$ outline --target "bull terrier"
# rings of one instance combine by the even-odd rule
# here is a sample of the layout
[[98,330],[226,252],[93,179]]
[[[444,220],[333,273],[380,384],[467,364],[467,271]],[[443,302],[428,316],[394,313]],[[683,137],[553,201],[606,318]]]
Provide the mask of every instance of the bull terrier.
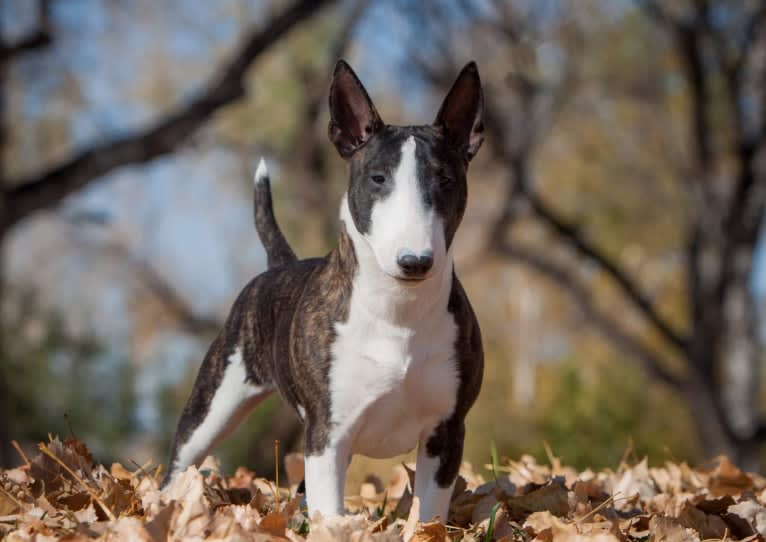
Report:
[[454,271],[453,240],[467,204],[467,167],[483,141],[483,93],[476,64],[471,62],[462,69],[431,125],[409,126],[385,125],[351,66],[341,60],[335,68],[329,98],[329,138],[350,168],[349,186],[340,206],[341,226],[337,246],[324,257],[298,260],[274,219],[267,169],[262,159],[255,174],[255,222],[268,257],[268,270],[253,279],[238,296],[224,326],[205,357],[179,422],[170,455],[166,484],[189,465],[197,463],[262,400],[276,390],[294,408],[305,427],[305,483],[308,511],[328,516],[344,514],[344,476],[353,453],[382,459],[417,449],[414,495],[420,499],[420,520],[447,519],[450,499],[462,458],[466,416],[480,391],[483,369],[483,352],[479,326],[466,294]]

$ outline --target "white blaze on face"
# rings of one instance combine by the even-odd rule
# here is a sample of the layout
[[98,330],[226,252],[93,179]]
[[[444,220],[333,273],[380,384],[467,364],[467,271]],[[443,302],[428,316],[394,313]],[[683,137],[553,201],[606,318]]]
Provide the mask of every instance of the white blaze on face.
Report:
[[387,273],[397,277],[402,275],[397,262],[399,251],[408,250],[418,256],[429,250],[433,252],[434,263],[432,272],[440,268],[444,261],[446,252],[442,220],[436,214],[433,208],[426,209],[417,174],[416,151],[416,139],[411,135],[402,145],[400,162],[393,176],[394,189],[388,196],[374,204],[371,215],[370,231],[365,237],[370,245],[380,268]]

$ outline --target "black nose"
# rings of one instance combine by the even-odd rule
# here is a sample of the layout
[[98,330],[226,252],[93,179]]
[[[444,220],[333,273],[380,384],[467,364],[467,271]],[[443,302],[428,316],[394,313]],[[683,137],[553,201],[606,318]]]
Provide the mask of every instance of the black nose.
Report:
[[431,268],[433,264],[433,255],[429,252],[425,253],[421,256],[417,256],[410,252],[406,252],[398,256],[398,264],[406,277],[411,278],[419,278],[424,276]]

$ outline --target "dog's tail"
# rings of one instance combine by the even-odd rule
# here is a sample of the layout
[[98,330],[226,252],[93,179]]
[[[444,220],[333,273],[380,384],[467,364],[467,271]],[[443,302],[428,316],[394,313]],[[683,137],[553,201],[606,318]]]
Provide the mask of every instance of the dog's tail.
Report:
[[286,240],[276,221],[273,210],[270,186],[269,174],[264,160],[261,158],[254,176],[254,210],[255,226],[261,241],[266,251],[268,268],[275,267],[298,260]]

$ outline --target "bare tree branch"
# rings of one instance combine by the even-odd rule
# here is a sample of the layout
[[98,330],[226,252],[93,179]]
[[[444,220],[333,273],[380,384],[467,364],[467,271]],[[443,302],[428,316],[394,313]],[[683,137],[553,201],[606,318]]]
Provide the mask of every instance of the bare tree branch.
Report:
[[754,12],[746,24],[744,37],[744,41],[742,45],[742,50],[741,59],[748,59],[753,46],[757,41],[759,34],[766,26],[766,3],[762,3],[758,9]]
[[13,42],[0,45],[0,63],[5,62],[24,53],[45,47],[52,43],[52,37],[48,30],[39,29]]
[[657,355],[615,323],[611,315],[599,309],[593,301],[593,297],[589,289],[562,265],[527,247],[507,242],[494,247],[499,254],[524,264],[545,276],[570,295],[586,316],[605,338],[636,360],[647,373],[677,391],[683,388],[683,380],[667,369],[667,364]]
[[649,299],[627,273],[602,251],[594,245],[572,224],[566,221],[548,206],[533,191],[526,194],[533,212],[558,234],[570,246],[586,258],[599,265],[614,281],[631,302],[637,307],[651,324],[661,333],[663,337],[680,350],[686,348],[686,339],[662,317]]
[[[528,204],[532,212],[557,234],[559,238],[582,256],[595,263],[614,281],[629,300],[637,307],[647,320],[670,344],[683,351],[687,345],[687,339],[661,316],[649,298],[632,278],[612,259],[584,236],[576,226],[562,217],[542,200],[533,190],[526,165],[528,148],[520,155],[512,154],[502,143],[491,146],[499,157],[511,170],[513,174],[506,198],[503,215],[498,220],[493,237],[500,240],[504,239],[506,229],[512,219],[513,209],[519,208],[518,199],[523,198]],[[494,117],[491,107],[485,110],[485,125],[495,141],[502,142],[506,140],[503,123]]]
[[708,120],[709,97],[705,82],[705,69],[701,47],[701,39],[705,31],[705,3],[698,4],[697,12],[691,21],[678,18],[670,14],[665,10],[654,0],[637,0],[638,4],[648,16],[670,31],[675,42],[683,63],[686,74],[686,79],[692,98],[692,132],[694,144],[694,149],[698,165],[697,172],[698,176],[703,176],[710,172],[713,158],[710,126]]
[[117,244],[107,246],[103,249],[111,252],[116,258],[120,258],[128,264],[137,276],[141,284],[148,289],[151,293],[174,318],[183,329],[194,335],[216,335],[223,326],[223,321],[213,317],[197,315],[191,306],[165,278],[151,265],[146,261],[133,255],[124,247]]
[[83,247],[96,252],[120,263],[121,268],[129,268],[131,276],[135,276],[139,284],[148,290],[152,295],[186,332],[196,335],[215,335],[221,328],[224,322],[214,317],[197,315],[191,306],[159,271],[146,260],[137,256],[123,243],[114,240],[104,243],[94,243],[89,241],[77,240]]
[[38,0],[38,27],[31,32],[13,42],[9,43],[4,42],[0,43],[0,65],[22,54],[49,46],[53,40],[50,25],[50,0]]
[[[755,243],[759,231],[766,202],[766,194],[760,186],[756,163],[759,149],[766,145],[766,115],[761,107],[761,124],[758,131],[750,138],[745,132],[743,121],[745,115],[743,111],[745,98],[742,94],[743,66],[747,65],[755,42],[762,27],[766,27],[766,3],[749,17],[746,25],[745,36],[740,55],[737,59],[736,72],[729,76],[730,103],[736,114],[737,122],[737,145],[736,152],[740,169],[725,221],[725,230],[730,243],[742,242]],[[762,91],[763,105],[766,105],[766,91]]]
[[242,97],[245,92],[244,82],[247,69],[257,57],[287,33],[293,27],[310,16],[330,0],[296,0],[290,7],[251,33],[242,46],[199,96],[146,131],[86,150],[67,162],[32,179],[25,179],[6,191],[6,209],[0,225],[6,229],[33,212],[56,205],[68,195],[118,167],[130,164],[142,163],[174,150],[190,137],[216,111]]
[[[326,128],[320,132],[318,123],[332,78],[333,68],[338,59],[344,56],[349,46],[354,28],[369,5],[369,0],[356,0],[340,26],[340,31],[329,48],[328,65],[312,70],[308,70],[302,75],[304,90],[306,97],[303,107],[303,122],[305,127],[297,148],[298,158],[295,162],[303,165],[299,168],[302,181],[301,197],[308,201],[311,208],[333,213],[332,206],[327,200],[328,192],[325,185],[326,177],[326,159],[323,151],[322,138],[326,137]],[[323,226],[329,231],[325,231],[329,236],[337,221],[334,213],[332,221],[327,216]]]

